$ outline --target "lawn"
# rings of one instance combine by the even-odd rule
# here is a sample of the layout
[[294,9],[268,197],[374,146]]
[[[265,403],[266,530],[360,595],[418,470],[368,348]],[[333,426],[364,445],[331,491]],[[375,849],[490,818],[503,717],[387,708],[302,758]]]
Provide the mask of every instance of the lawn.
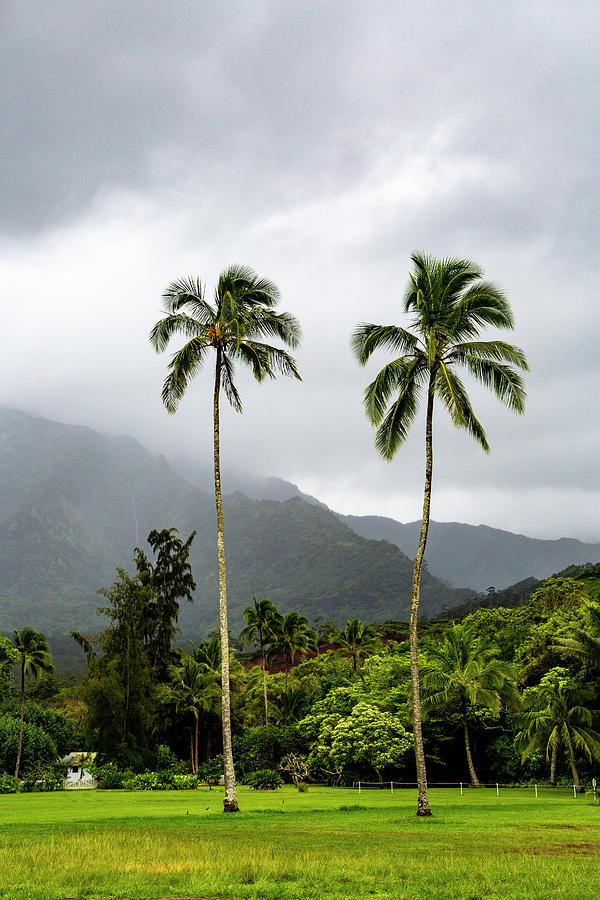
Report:
[[241,814],[222,815],[222,791],[172,792],[70,792],[0,796],[0,898],[26,900],[64,900],[70,898],[150,898],[184,896],[274,900],[326,900],[414,898],[468,900],[502,898],[532,900],[598,897],[598,873],[600,858],[600,808],[588,798],[563,791],[541,793],[537,800],[532,789],[464,791],[435,789],[429,793],[435,817],[423,821],[415,816],[416,798],[414,790],[373,791],[311,787],[306,794],[289,787],[274,793],[257,793],[240,788]]

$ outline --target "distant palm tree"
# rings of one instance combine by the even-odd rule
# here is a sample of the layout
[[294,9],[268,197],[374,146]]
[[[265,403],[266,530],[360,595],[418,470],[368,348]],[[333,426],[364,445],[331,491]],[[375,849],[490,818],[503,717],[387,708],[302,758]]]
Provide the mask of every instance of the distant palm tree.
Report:
[[299,721],[305,713],[307,696],[304,690],[296,688],[286,688],[273,703],[274,711],[274,718],[277,725],[290,725]]
[[433,409],[436,396],[446,407],[455,426],[467,429],[487,453],[489,449],[484,430],[474,413],[464,386],[454,369],[462,367],[485,386],[491,388],[500,400],[515,412],[524,412],[525,394],[523,381],[513,368],[528,369],[521,349],[500,341],[482,341],[477,339],[481,329],[487,326],[513,329],[513,317],[508,301],[500,289],[483,280],[483,271],[471,261],[456,259],[437,259],[422,253],[412,254],[413,268],[404,297],[404,312],[411,315],[414,333],[398,325],[359,324],[352,335],[352,348],[360,364],[364,366],[377,349],[387,349],[398,355],[382,369],[365,391],[364,402],[368,417],[377,428],[375,446],[385,459],[390,460],[406,439],[417,412],[422,391],[426,390],[425,481],[421,532],[414,565],[410,621],[411,682],[418,791],[417,816],[430,816],[421,723],[417,631],[421,573],[429,526],[433,464]]
[[203,286],[198,279],[184,278],[172,283],[163,294],[164,318],[157,322],[150,334],[150,340],[157,352],[164,351],[174,335],[182,335],[187,341],[172,357],[162,393],[163,402],[170,413],[175,413],[190,381],[204,365],[208,354],[212,351],[215,358],[213,404],[213,450],[219,577],[219,612],[222,655],[222,722],[225,792],[224,812],[238,811],[237,794],[232,750],[229,684],[229,657],[226,570],[220,460],[220,393],[222,388],[235,411],[242,412],[241,399],[234,382],[234,366],[237,361],[250,367],[257,381],[275,377],[276,373],[300,378],[295,361],[286,351],[263,342],[261,338],[276,338],[292,349],[298,345],[301,333],[297,320],[287,312],[274,312],[280,298],[278,287],[269,280],[259,277],[251,268],[235,265],[223,272],[219,278],[212,305],[206,300]]
[[558,749],[564,747],[568,756],[574,784],[577,790],[581,790],[580,781],[575,758],[575,750],[582,750],[589,759],[600,760],[600,734],[594,727],[594,715],[591,709],[575,702],[581,699],[582,686],[574,683],[565,668],[553,668],[542,678],[539,685],[526,691],[524,699],[524,711],[521,719],[522,727],[517,736],[517,742],[523,748],[522,759],[526,759],[537,748],[545,749],[547,758],[550,762],[550,784],[556,787],[556,773]]
[[43,673],[51,673],[54,669],[51,660],[50,653],[45,636],[30,627],[26,627],[19,631],[14,631],[14,645],[19,655],[20,681],[20,718],[18,746],[14,777],[18,778],[22,750],[24,711],[25,681],[27,677],[31,677],[38,681]]
[[516,671],[514,665],[498,658],[500,650],[496,645],[477,638],[474,627],[461,623],[445,630],[443,643],[428,648],[425,662],[421,669],[424,697],[424,708],[429,711],[451,704],[458,704],[463,729],[466,758],[472,786],[477,788],[480,784],[474,766],[471,752],[468,725],[468,712],[471,707],[484,707],[497,714],[503,706],[515,709],[519,706],[519,697],[516,685]]
[[182,665],[172,670],[172,684],[167,686],[166,695],[169,700],[173,701],[178,712],[190,713],[193,718],[193,729],[190,729],[190,752],[192,771],[195,775],[198,769],[199,722],[200,712],[211,712],[220,695],[217,675],[206,666],[197,662],[192,657],[184,656],[182,660]]
[[280,622],[274,623],[274,638],[271,653],[281,653],[284,658],[285,680],[285,692],[288,688],[288,678],[290,669],[293,665],[297,651],[302,653],[317,649],[316,633],[309,628],[309,620],[295,611],[284,614]]
[[377,638],[373,636],[372,632],[369,626],[365,626],[358,618],[351,621],[348,619],[343,630],[336,634],[334,640],[341,645],[344,650],[351,654],[353,665],[353,671],[356,672],[360,661],[368,654],[374,651],[379,643]]
[[594,600],[589,600],[584,603],[584,612],[586,621],[583,628],[572,627],[570,636],[557,639],[557,646],[583,662],[588,668],[594,671],[600,671],[600,603]]
[[253,606],[246,608],[243,613],[246,624],[240,635],[241,642],[252,644],[254,640],[258,640],[261,658],[265,716],[265,724],[268,724],[268,704],[266,678],[266,645],[275,638],[275,631],[282,621],[282,617],[270,600],[265,598],[259,601],[252,595]]

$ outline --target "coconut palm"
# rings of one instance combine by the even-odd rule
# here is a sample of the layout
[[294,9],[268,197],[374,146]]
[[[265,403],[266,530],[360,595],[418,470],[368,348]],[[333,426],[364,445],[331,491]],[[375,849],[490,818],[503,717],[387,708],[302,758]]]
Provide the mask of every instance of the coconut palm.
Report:
[[594,727],[594,714],[589,708],[576,702],[586,697],[581,684],[574,683],[566,669],[557,667],[549,671],[541,680],[539,685],[526,691],[524,698],[524,710],[521,720],[522,727],[515,738],[521,746],[523,760],[538,748],[544,748],[550,764],[550,785],[555,787],[558,750],[562,746],[567,751],[574,785],[577,790],[581,790],[580,781],[575,758],[575,750],[581,750],[590,759],[600,760],[600,734]]
[[265,598],[259,601],[252,595],[253,606],[247,607],[243,613],[246,624],[240,635],[241,641],[250,644],[257,640],[259,645],[262,671],[265,717],[265,724],[268,724],[268,704],[266,678],[266,646],[269,641],[274,639],[277,626],[281,624],[282,617],[270,600]]
[[336,634],[334,640],[341,645],[344,651],[351,654],[353,665],[353,671],[356,672],[360,661],[364,659],[367,654],[374,651],[378,645],[378,640],[373,635],[370,628],[366,626],[358,619],[351,620],[353,621],[348,620],[343,630]]
[[497,714],[503,706],[515,709],[519,706],[519,697],[516,685],[516,671],[514,665],[498,658],[500,650],[496,645],[477,638],[474,627],[464,624],[450,626],[444,633],[444,640],[440,645],[428,648],[425,662],[421,668],[424,698],[423,708],[427,711],[450,705],[457,705],[463,729],[466,758],[472,787],[480,786],[472,758],[468,725],[468,714],[471,707],[484,707]]
[[169,413],[175,413],[191,379],[201,370],[210,352],[214,353],[213,432],[213,453],[219,577],[219,618],[222,653],[222,720],[225,793],[224,811],[237,811],[238,807],[231,739],[231,727],[226,569],[220,459],[220,400],[221,388],[235,411],[242,412],[242,402],[234,381],[234,369],[236,361],[249,366],[257,381],[275,377],[277,373],[300,378],[294,359],[284,350],[264,342],[261,338],[276,338],[292,349],[298,345],[301,333],[297,320],[290,313],[274,311],[281,297],[275,283],[258,276],[251,268],[235,265],[223,272],[219,278],[212,305],[206,298],[203,286],[198,279],[184,278],[170,284],[163,294],[163,305],[166,315],[152,328],[149,338],[157,352],[164,351],[175,335],[183,336],[187,342],[172,357],[162,392],[163,401]]
[[189,713],[193,716],[193,726],[190,730],[190,754],[192,770],[194,774],[198,771],[199,724],[200,712],[212,712],[220,694],[218,683],[218,679],[212,670],[188,656],[184,656],[181,666],[172,670],[172,684],[166,687],[166,697],[175,703],[175,707],[178,712]]
[[22,750],[24,711],[25,681],[27,677],[39,680],[42,674],[52,672],[54,668],[51,661],[50,652],[44,635],[27,626],[20,631],[15,631],[13,640],[15,648],[19,655],[20,683],[20,718],[18,746],[14,777],[18,778]]
[[414,268],[404,295],[404,312],[411,316],[412,331],[396,325],[359,324],[352,335],[352,348],[360,364],[364,366],[376,350],[387,349],[398,355],[382,369],[365,391],[364,404],[368,417],[377,428],[375,445],[381,455],[389,461],[406,439],[417,412],[422,392],[426,391],[425,481],[421,532],[413,571],[410,624],[411,680],[418,791],[417,815],[430,816],[421,724],[417,638],[417,624],[421,573],[429,526],[433,465],[433,447],[432,443],[434,403],[436,396],[447,409],[455,426],[466,429],[487,453],[489,448],[484,430],[474,413],[464,385],[455,370],[461,367],[496,394],[501,401],[515,412],[523,413],[525,401],[524,383],[514,367],[526,370],[527,364],[522,350],[502,341],[483,341],[478,339],[481,329],[487,327],[511,329],[515,326],[508,300],[499,288],[483,280],[483,271],[471,261],[456,259],[437,259],[422,253],[412,254]]
[[288,688],[289,669],[293,666],[296,654],[318,649],[315,632],[309,628],[309,620],[295,611],[282,615],[281,620],[273,623],[274,638],[271,651],[272,654],[282,654],[284,658],[285,680],[285,692]]

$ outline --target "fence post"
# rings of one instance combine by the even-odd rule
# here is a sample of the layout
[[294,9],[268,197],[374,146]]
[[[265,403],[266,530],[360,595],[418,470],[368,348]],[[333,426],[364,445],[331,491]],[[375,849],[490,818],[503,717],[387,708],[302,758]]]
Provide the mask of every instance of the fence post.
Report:
[[496,783],[496,795],[499,796],[499,785],[500,784]]
[[577,796],[576,791],[576,786],[577,785],[573,784],[573,794],[575,800]]
[[393,781],[391,781],[390,784],[391,789],[391,793],[393,793]]
[[360,795],[361,791],[361,783],[359,779],[358,784],[358,792]]
[[460,791],[461,797],[463,794],[463,784],[461,781],[460,786]]
[[536,800],[538,797],[538,786],[536,783],[535,788],[535,794]]

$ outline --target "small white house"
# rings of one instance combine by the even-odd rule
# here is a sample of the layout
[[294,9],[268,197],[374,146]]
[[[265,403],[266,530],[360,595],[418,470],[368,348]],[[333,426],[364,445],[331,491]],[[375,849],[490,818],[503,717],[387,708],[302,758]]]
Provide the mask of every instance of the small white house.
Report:
[[64,766],[66,770],[66,776],[64,779],[64,789],[86,789],[96,788],[98,785],[97,781],[85,767],[86,760],[93,761],[96,755],[95,753],[81,752],[74,752],[64,757],[59,760],[60,764]]

